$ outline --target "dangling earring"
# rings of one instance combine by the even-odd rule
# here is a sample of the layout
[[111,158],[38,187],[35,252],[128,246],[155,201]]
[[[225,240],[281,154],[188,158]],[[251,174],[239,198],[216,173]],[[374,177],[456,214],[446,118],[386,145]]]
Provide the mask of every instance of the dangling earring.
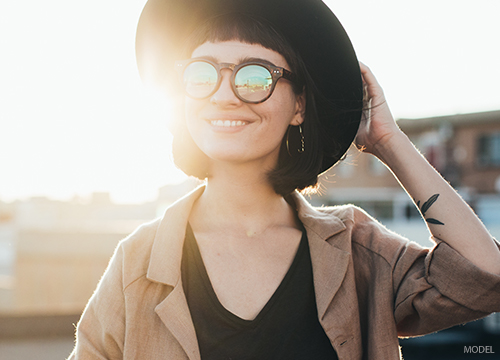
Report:
[[[300,139],[301,145],[299,149],[297,149],[298,153],[303,153],[305,149],[304,137],[301,126],[300,124],[298,125],[299,129]],[[286,145],[287,151],[290,157],[294,157],[293,156],[290,151],[289,144],[289,136],[290,128],[293,126],[289,126],[287,130],[286,141]]]
[[303,153],[305,149],[304,142],[304,137],[301,126],[299,123],[298,127],[299,125],[299,130],[301,138],[301,148],[299,149],[298,150],[299,153]]
[[287,151],[290,157],[292,157],[292,154],[290,153],[289,146],[289,134],[291,126],[288,126],[286,137],[286,145]]

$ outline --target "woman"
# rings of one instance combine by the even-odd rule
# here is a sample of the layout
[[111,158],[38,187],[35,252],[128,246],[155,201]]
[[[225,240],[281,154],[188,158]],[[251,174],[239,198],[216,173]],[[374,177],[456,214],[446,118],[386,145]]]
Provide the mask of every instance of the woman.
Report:
[[[174,83],[174,66],[182,82],[171,94],[182,92],[177,102],[183,108],[173,129],[175,162],[187,173],[206,180],[206,184],[170,207],[162,219],[143,226],[121,243],[79,322],[74,359],[399,359],[398,337],[424,334],[500,311],[500,252],[497,244],[467,205],[418,152],[394,122],[380,87],[369,69],[357,61],[347,36],[330,10],[320,0],[229,1],[149,0],[139,22],[137,48],[139,68],[144,79],[162,87]],[[343,155],[356,136],[355,143],[384,162],[419,206],[437,245],[430,251],[391,233],[357,207],[312,208],[296,190],[316,186],[318,175],[332,167]],[[371,110],[361,119],[363,87]]]

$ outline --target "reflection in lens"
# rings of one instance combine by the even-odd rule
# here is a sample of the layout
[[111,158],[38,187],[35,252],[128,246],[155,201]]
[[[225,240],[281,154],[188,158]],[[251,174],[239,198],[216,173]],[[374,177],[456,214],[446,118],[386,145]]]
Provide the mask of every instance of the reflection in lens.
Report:
[[188,65],[184,72],[184,85],[188,95],[194,98],[203,98],[208,96],[212,91],[216,85],[217,81],[217,71],[211,64],[201,61],[196,61]]
[[241,97],[249,101],[259,101],[267,97],[271,89],[272,81],[272,77],[268,69],[259,65],[249,65],[242,68],[236,73],[235,80],[235,86],[236,90]]

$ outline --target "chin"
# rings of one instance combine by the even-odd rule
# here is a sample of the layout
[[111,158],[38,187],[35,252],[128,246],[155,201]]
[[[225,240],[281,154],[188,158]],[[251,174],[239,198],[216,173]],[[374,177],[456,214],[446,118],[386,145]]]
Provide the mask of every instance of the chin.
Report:
[[249,160],[244,154],[239,154],[236,152],[230,150],[226,151],[213,151],[205,152],[206,155],[212,160],[218,162],[224,162],[236,164],[241,163],[243,163]]
[[216,162],[226,163],[234,165],[242,165],[246,163],[250,164],[255,162],[259,163],[262,168],[268,169],[276,164],[279,154],[279,145],[266,147],[265,144],[260,144],[260,148],[255,142],[242,140],[238,141],[226,141],[219,139],[212,141],[205,139],[206,141],[199,144],[198,145],[201,150],[207,157]]

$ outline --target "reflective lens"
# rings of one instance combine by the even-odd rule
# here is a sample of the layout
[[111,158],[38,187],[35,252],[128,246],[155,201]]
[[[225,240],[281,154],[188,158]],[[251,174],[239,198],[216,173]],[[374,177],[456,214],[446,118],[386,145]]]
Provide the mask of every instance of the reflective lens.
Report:
[[183,76],[183,78],[185,89],[188,95],[194,98],[203,98],[208,96],[214,89],[217,83],[218,74],[214,66],[206,62],[201,61],[197,61],[189,64],[185,70]]
[[199,60],[190,62],[184,69],[183,74],[183,81],[185,90],[188,96],[198,99],[202,99],[211,95],[216,91],[220,81],[219,77],[218,67],[235,69],[236,73],[231,78],[233,82],[232,87],[238,97],[245,102],[256,103],[260,102],[268,98],[273,88],[273,78],[271,72],[266,66],[253,63],[238,65],[228,64],[224,63],[217,66],[206,61]]
[[252,64],[243,67],[237,71],[234,81],[235,88],[239,96],[244,99],[252,102],[261,101],[269,95],[272,85],[272,76],[268,69],[259,65]]

